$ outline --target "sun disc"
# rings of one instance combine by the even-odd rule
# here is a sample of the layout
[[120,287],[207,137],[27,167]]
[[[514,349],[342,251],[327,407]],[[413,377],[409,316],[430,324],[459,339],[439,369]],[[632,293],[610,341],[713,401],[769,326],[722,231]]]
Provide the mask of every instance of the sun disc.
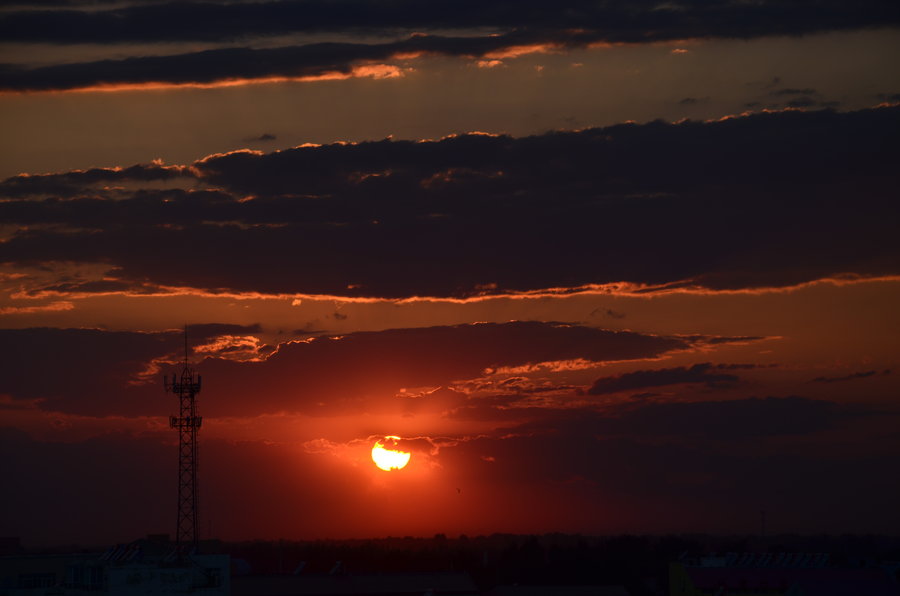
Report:
[[385,471],[398,470],[404,468],[408,463],[411,456],[411,452],[406,452],[396,449],[391,449],[385,446],[396,447],[399,437],[393,436],[386,436],[383,442],[380,440],[376,442],[372,449],[371,456],[377,467]]

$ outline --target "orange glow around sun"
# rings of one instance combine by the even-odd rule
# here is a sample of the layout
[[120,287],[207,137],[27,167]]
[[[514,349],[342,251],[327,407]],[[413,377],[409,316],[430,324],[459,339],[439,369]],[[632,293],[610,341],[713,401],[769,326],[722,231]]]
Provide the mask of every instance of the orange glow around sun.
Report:
[[396,447],[400,437],[392,436],[386,436],[383,441],[378,439],[372,449],[371,456],[376,466],[385,471],[389,471],[404,468],[408,463],[412,453],[386,447]]

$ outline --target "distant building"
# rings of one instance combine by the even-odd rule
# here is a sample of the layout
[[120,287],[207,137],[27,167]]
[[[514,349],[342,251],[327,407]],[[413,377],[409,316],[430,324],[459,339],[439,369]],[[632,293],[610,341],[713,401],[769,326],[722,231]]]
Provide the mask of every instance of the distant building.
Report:
[[818,553],[729,553],[722,555],[709,555],[701,557],[682,557],[679,561],[670,564],[670,596],[771,596],[775,595],[794,596],[900,596],[900,588],[891,572],[882,568],[847,568],[830,566],[828,554]]
[[470,576],[463,572],[417,572],[413,573],[385,573],[355,574],[343,573],[255,576],[234,577],[231,588],[233,596],[357,596],[361,595],[424,596],[477,596],[479,592]]
[[21,554],[0,557],[0,596],[115,596],[180,594],[189,593],[204,596],[227,596],[230,592],[230,559],[228,555],[191,555],[182,561],[175,557],[171,548],[159,543],[157,536],[155,540],[142,540],[126,545],[115,546],[103,553],[49,554]]
[[628,591],[622,586],[498,586],[486,593],[486,596],[629,596]]
[[82,566],[98,559],[98,553],[84,554],[20,554],[0,556],[0,596],[9,596],[42,595],[64,584],[69,570],[77,566]]

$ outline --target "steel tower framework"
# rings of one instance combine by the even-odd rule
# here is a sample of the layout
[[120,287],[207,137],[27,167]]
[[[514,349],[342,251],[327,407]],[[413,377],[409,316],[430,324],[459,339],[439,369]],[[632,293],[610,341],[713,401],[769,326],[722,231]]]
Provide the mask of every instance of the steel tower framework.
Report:
[[178,508],[176,530],[176,544],[178,551],[183,553],[186,548],[197,550],[199,539],[199,500],[197,474],[198,452],[197,435],[202,422],[202,417],[198,416],[195,397],[201,390],[201,377],[195,374],[188,364],[187,332],[185,328],[185,354],[183,366],[180,376],[173,374],[171,378],[165,377],[164,382],[166,391],[177,395],[180,403],[179,416],[170,416],[170,426],[179,432],[178,492]]

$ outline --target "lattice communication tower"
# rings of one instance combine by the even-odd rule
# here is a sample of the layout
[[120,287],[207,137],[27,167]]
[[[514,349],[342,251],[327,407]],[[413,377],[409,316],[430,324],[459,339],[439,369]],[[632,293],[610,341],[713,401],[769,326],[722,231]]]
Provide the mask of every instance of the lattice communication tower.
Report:
[[197,474],[198,446],[197,435],[203,419],[197,415],[196,396],[201,391],[201,376],[194,373],[188,362],[187,330],[185,326],[184,341],[184,362],[180,377],[174,373],[171,378],[164,377],[165,390],[178,396],[180,404],[179,416],[170,416],[170,426],[179,432],[178,492],[178,508],[176,530],[176,544],[178,552],[183,553],[187,549],[197,552],[199,539],[199,500]]

